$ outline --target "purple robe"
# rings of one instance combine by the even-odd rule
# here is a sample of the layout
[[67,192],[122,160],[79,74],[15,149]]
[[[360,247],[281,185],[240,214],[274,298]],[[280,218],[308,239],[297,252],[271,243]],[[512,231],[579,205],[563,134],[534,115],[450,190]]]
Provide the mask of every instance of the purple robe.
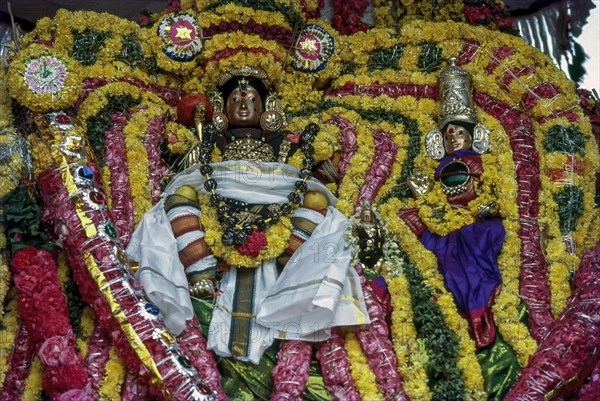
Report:
[[502,282],[497,260],[505,238],[505,230],[499,218],[471,223],[445,236],[433,234],[426,228],[420,239],[424,246],[436,255],[438,262],[438,269],[444,277],[444,286],[454,294],[459,312],[467,317],[474,318],[481,316],[490,302],[490,299],[496,288]]

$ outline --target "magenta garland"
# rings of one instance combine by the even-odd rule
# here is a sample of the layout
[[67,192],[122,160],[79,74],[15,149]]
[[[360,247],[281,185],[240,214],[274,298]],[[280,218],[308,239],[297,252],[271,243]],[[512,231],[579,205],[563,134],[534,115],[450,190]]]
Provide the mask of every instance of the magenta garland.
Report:
[[26,380],[29,375],[34,354],[35,354],[35,345],[25,325],[21,324],[15,337],[12,352],[7,362],[8,368],[0,395],[0,398],[5,401],[20,401],[22,395],[24,390]]
[[344,339],[341,334],[339,328],[334,328],[329,339],[323,342],[317,343],[316,357],[319,361],[323,377],[324,385],[334,401],[340,400],[351,401],[360,401],[361,397],[350,374],[350,363],[347,352],[344,346]]

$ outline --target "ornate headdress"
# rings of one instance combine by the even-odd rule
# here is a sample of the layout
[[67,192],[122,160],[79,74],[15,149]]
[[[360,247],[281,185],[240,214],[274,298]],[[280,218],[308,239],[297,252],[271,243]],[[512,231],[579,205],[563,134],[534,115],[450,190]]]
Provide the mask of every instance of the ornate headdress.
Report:
[[213,123],[218,132],[223,132],[227,129],[228,121],[225,114],[225,102],[223,90],[232,80],[237,79],[235,86],[244,85],[252,85],[252,81],[258,82],[265,89],[258,92],[268,92],[264,98],[264,111],[260,119],[261,128],[267,131],[279,131],[287,125],[287,121],[280,101],[266,72],[261,69],[248,66],[244,66],[240,68],[234,68],[228,71],[222,72],[217,79],[217,86],[218,90],[208,94],[214,108]]
[[477,123],[477,113],[472,94],[473,90],[472,79],[471,74],[456,64],[456,57],[450,57],[450,65],[439,75],[439,82],[441,106],[441,111],[438,122],[438,128],[431,131],[427,134],[426,141],[426,149],[429,156],[437,160],[443,158],[445,154],[443,143],[443,137],[441,131],[449,122],[461,122],[475,125],[472,134],[473,138],[472,149],[479,153],[484,153],[489,147],[489,131],[484,125]]

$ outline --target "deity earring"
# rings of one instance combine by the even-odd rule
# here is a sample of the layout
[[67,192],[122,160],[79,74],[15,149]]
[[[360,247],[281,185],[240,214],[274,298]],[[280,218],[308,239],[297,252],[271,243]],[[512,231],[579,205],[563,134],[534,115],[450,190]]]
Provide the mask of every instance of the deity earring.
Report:
[[213,106],[213,115],[212,122],[215,129],[220,135],[224,134],[228,127],[229,123],[227,116],[223,113],[224,109],[224,100],[222,94],[217,91],[212,92],[208,92],[208,96]]
[[287,125],[287,121],[281,105],[280,101],[275,93],[270,93],[267,97],[265,103],[265,111],[261,116],[260,121],[260,125],[263,130],[273,132],[279,131]]

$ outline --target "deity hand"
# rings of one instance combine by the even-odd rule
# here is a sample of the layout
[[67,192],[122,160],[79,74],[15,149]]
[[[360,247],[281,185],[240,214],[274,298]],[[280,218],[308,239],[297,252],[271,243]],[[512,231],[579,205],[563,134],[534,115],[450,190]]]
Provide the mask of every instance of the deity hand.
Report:
[[500,216],[499,209],[499,205],[495,201],[491,201],[485,205],[479,205],[477,210],[476,219],[480,221],[483,221],[498,217]]
[[416,172],[409,177],[407,184],[416,198],[427,193],[432,190],[433,186],[433,182],[430,177],[422,173]]

